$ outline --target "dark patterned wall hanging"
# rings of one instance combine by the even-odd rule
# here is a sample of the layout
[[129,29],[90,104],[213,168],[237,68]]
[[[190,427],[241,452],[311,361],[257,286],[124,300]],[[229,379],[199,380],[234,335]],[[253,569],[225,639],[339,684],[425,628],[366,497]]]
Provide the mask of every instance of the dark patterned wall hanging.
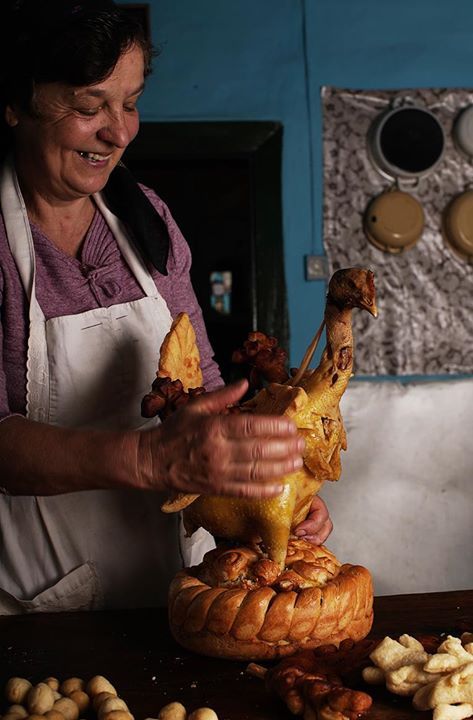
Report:
[[[461,197],[473,187],[473,160],[453,142],[452,133],[461,111],[473,104],[473,91],[461,89],[433,89],[386,91],[360,91],[323,87],[322,94],[324,128],[323,135],[324,169],[324,242],[330,273],[341,267],[368,266],[375,272],[378,291],[379,317],[375,322],[359,311],[354,314],[356,345],[356,374],[360,376],[385,375],[441,375],[473,372],[473,276],[471,259],[462,247],[454,249],[446,240],[442,225],[446,209],[455,197]],[[374,163],[368,148],[367,136],[380,114],[395,106],[410,105],[425,108],[436,118],[444,133],[444,149],[438,162],[424,177],[400,178],[398,185]],[[368,240],[364,225],[369,203],[389,189],[401,191],[412,205],[406,212],[422,207],[424,226],[419,240],[400,252],[384,251]],[[472,203],[463,207],[463,222],[473,203],[473,192]],[[473,209],[471,220],[473,233]]]

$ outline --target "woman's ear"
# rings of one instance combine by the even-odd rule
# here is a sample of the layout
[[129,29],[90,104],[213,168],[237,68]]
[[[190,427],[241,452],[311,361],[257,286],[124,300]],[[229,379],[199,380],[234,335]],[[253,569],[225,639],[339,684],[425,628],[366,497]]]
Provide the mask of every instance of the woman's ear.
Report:
[[13,108],[9,105],[7,105],[5,111],[5,119],[8,126],[13,127],[17,125],[19,121],[16,113]]

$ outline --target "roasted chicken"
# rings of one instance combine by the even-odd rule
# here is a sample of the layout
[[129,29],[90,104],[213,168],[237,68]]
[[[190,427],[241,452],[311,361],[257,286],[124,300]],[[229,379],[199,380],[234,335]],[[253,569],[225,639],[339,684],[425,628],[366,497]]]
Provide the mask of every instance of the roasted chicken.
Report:
[[[303,468],[285,477],[283,492],[275,498],[259,500],[218,496],[200,496],[184,509],[184,523],[189,535],[202,526],[215,536],[251,543],[261,543],[270,558],[283,569],[290,532],[306,517],[313,497],[325,480],[338,480],[341,472],[340,451],[346,449],[346,436],[339,407],[339,403],[352,373],[353,360],[352,310],[357,307],[366,310],[376,317],[374,275],[369,269],[352,268],[337,271],[330,280],[327,297],[324,321],[326,329],[326,346],[317,369],[309,371],[303,365],[293,378],[289,379],[285,384],[271,383],[245,404],[245,409],[255,413],[284,414],[293,419],[306,441]],[[312,346],[305,360],[314,352]]]

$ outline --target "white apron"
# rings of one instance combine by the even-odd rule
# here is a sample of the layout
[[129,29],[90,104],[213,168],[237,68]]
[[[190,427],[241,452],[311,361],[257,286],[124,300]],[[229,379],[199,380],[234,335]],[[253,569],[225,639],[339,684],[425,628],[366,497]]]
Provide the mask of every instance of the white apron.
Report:
[[[181,566],[197,564],[205,552],[214,546],[212,537],[202,529],[190,539],[183,539],[182,522],[177,515],[166,515],[159,510],[164,497],[158,492],[97,490],[42,497],[0,495],[0,615],[29,612],[94,609],[104,607],[139,607],[165,604],[169,581]],[[59,426],[141,430],[157,423],[140,417],[141,399],[146,394],[155,375],[159,349],[172,321],[169,311],[142,259],[133,248],[120,221],[107,209],[99,194],[94,198],[115,237],[122,253],[145,294],[143,299],[46,320],[35,296],[35,253],[28,218],[14,168],[7,162],[0,177],[0,196],[8,240],[30,303],[27,367],[27,418]]]

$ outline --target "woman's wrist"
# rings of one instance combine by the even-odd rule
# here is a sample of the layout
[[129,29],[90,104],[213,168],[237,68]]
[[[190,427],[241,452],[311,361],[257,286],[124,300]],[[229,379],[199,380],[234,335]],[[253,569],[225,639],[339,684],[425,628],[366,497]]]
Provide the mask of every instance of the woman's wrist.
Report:
[[136,447],[135,451],[136,487],[145,490],[162,490],[166,488],[162,480],[162,472],[159,472],[160,464],[156,457],[160,446],[160,427],[156,427],[151,430],[146,430],[135,433]]

